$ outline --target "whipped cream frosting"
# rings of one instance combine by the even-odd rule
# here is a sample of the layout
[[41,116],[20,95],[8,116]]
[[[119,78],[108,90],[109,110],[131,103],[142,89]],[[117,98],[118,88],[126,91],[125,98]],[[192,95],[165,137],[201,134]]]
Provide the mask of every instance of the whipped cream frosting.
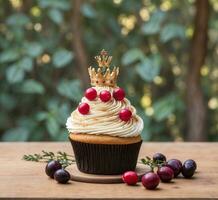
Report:
[[[88,103],[90,107],[90,111],[89,114],[85,115],[80,114],[78,110],[73,111],[71,115],[67,120],[66,126],[69,132],[74,134],[79,133],[91,134],[96,135],[104,135],[122,137],[134,137],[140,135],[143,128],[143,121],[136,113],[136,109],[131,105],[129,100],[125,98],[121,101],[118,101],[113,98],[107,102],[102,102],[99,97],[92,101],[89,101],[86,97],[82,97],[81,103]],[[131,119],[127,122],[120,120],[119,116],[119,112],[125,108],[131,109],[132,115]],[[109,87],[92,87],[97,91],[98,95],[102,90],[109,90],[112,95],[115,88]]]

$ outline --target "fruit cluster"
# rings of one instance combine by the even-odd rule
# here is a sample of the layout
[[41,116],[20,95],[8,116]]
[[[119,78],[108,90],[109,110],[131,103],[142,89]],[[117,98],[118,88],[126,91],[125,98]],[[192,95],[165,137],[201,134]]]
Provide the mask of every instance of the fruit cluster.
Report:
[[[155,155],[154,153],[153,159],[146,157],[147,158],[141,160],[143,164],[150,166],[151,170],[150,172],[144,174],[141,179],[142,185],[147,189],[155,189],[159,184],[160,180],[163,182],[169,182],[174,178],[175,178],[181,173],[186,178],[191,178],[194,174],[197,168],[196,162],[195,161],[191,159],[187,160],[182,164],[181,160],[175,159],[171,159],[167,161],[166,156],[160,153],[156,153]],[[124,173],[122,177],[123,181],[124,182],[129,185],[136,185],[139,180],[139,178],[136,172],[132,171],[129,171]],[[155,166],[157,169],[156,174],[154,171]]]
[[63,169],[63,168],[59,161],[53,160],[49,162],[46,166],[45,171],[47,175],[51,178],[55,179],[58,183],[65,184],[69,181],[71,177],[70,178],[70,174],[67,170]]
[[[112,96],[113,96],[114,99],[118,101],[122,101],[125,97],[125,91],[121,88],[116,88],[113,92],[113,93],[111,96],[111,93],[107,90],[103,90],[99,93],[99,97],[102,102],[107,102],[111,100]],[[132,112],[127,108],[123,108],[119,113],[119,118],[123,121],[125,121],[128,122],[132,115]],[[90,101],[92,101],[96,99],[98,95],[96,90],[93,88],[88,88],[85,92],[85,97]],[[83,115],[85,115],[89,113],[90,109],[90,107],[88,103],[80,103],[78,107],[78,111]]]

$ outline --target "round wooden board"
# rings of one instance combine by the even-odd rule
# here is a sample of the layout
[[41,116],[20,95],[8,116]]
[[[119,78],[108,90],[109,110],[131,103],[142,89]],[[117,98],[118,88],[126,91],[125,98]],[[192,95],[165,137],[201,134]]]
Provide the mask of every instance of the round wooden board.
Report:
[[[95,183],[106,183],[104,184],[113,183],[122,183],[122,175],[101,175],[87,174],[79,171],[76,165],[77,164],[74,164],[70,166],[68,170],[71,174],[71,180],[80,182]],[[135,171],[136,171],[139,176],[139,180],[143,175],[144,174],[149,171],[149,168],[146,166],[142,164],[138,164]]]

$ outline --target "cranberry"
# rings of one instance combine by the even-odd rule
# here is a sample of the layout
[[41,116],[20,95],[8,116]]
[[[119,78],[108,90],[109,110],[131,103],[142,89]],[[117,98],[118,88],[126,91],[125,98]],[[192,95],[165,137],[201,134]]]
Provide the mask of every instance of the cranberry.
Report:
[[65,184],[69,181],[71,177],[70,176],[69,172],[64,169],[60,169],[56,171],[54,175],[54,178],[58,183]]
[[166,161],[166,156],[161,153],[155,153],[153,156],[153,161],[157,162],[161,162],[162,164],[162,162]]
[[46,166],[45,171],[48,176],[52,178],[54,178],[54,173],[58,170],[62,168],[62,166],[58,161],[52,160],[54,161],[50,161]]
[[85,96],[88,100],[92,101],[93,100],[97,97],[97,91],[93,88],[88,88],[85,92]]
[[186,163],[190,163],[194,166],[195,170],[197,169],[197,165],[195,161],[191,159],[189,159],[184,162]]
[[190,178],[194,175],[196,168],[196,163],[194,162],[190,162],[190,160],[186,160],[188,161],[185,161],[182,167],[182,175],[186,178]]
[[122,178],[123,182],[124,182],[129,185],[133,185],[137,184],[138,180],[138,176],[136,172],[132,171],[129,171],[125,172],[122,176]]
[[90,109],[90,108],[89,104],[85,103],[81,103],[78,107],[78,111],[82,114],[84,114],[82,115],[88,114],[88,113]]
[[125,91],[121,88],[117,88],[113,91],[113,95],[114,99],[118,101],[122,101],[124,99],[125,95]]
[[119,114],[119,118],[123,121],[127,121],[126,122],[131,118],[132,114],[132,112],[128,109],[124,108],[126,109],[122,109]]
[[141,180],[143,185],[145,188],[150,190],[154,189],[159,185],[160,179],[158,175],[156,173],[152,172],[149,172],[147,173],[143,176]]
[[111,98],[111,93],[109,91],[105,90],[104,90],[102,91],[101,91],[99,96],[100,96],[101,101],[106,102],[108,102]]
[[174,172],[174,177],[177,177],[180,173],[182,168],[182,164],[180,160],[176,159],[170,159],[172,160],[168,160],[166,166],[170,167]]
[[157,173],[159,176],[162,182],[169,182],[173,179],[174,175],[174,172],[170,167],[164,166],[162,167],[160,167],[157,172]]

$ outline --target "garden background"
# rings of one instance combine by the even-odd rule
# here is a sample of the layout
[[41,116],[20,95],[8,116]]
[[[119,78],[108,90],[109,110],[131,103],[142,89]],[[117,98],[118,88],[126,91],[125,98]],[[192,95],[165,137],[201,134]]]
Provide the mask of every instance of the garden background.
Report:
[[113,57],[113,64],[120,67],[119,86],[126,90],[127,96],[136,107],[139,114],[144,120],[145,127],[142,135],[144,140],[159,141],[218,141],[218,5],[218,0],[184,0],[180,1],[168,0],[69,0],[0,0],[0,141],[54,141],[67,140],[66,119],[77,106],[83,94],[84,89],[89,87],[89,79],[87,69],[90,65],[96,65],[94,58],[102,49],[106,49]]

